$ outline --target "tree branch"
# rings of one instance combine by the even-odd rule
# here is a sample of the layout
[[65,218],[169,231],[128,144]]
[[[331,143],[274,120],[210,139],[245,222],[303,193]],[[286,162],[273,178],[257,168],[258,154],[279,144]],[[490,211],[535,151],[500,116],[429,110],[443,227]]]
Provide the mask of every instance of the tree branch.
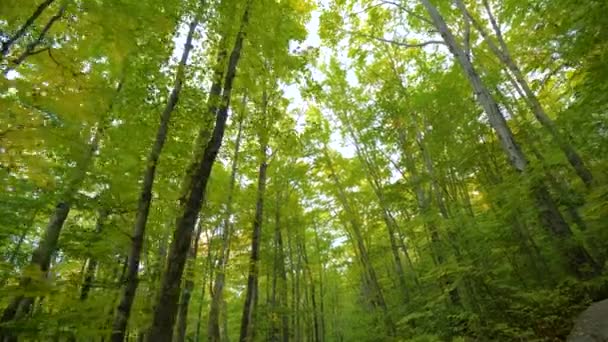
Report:
[[414,17],[428,24],[433,25],[432,21],[423,16],[420,15],[414,12],[402,5],[398,3],[391,1],[385,0],[381,0],[381,3],[395,6],[401,10],[409,15]]
[[444,41],[438,41],[434,40],[418,43],[409,43],[396,41],[363,33],[346,30],[343,30],[344,33],[352,35],[366,38],[394,45],[406,48],[421,48],[430,45],[438,44],[445,45]]
[[6,69],[2,74],[6,75],[11,71],[17,68],[25,59],[34,54],[34,49],[40,44],[56,21],[63,17],[67,5],[64,3],[59,10],[47,23],[44,27],[39,35],[36,40],[28,44],[24,52],[17,58],[13,62],[13,66]]
[[471,25],[471,19],[468,14],[469,14],[462,0],[455,0],[456,5],[460,10],[463,14],[464,20],[464,27],[463,46],[466,57],[471,61],[471,49],[470,45]]
[[55,0],[46,0],[40,4],[34,12],[19,29],[15,34],[8,39],[8,40],[1,44],[2,47],[0,53],[0,60],[8,54],[11,46],[24,36],[26,32],[29,28],[34,22],[43,12],[46,8],[50,6]]

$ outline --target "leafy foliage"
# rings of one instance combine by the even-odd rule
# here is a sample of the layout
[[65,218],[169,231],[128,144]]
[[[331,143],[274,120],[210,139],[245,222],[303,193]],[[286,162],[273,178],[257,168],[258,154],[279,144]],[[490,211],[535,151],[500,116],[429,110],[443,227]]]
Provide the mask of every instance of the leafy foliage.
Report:
[[[11,0],[0,3],[0,308],[0,339],[92,341],[109,338],[128,279],[128,258],[136,240],[131,228],[141,211],[143,172],[153,166],[153,182],[133,300],[125,338],[155,341],[149,333],[169,269],[177,263],[172,247],[181,239],[176,224],[197,184],[190,181],[197,166],[204,162],[213,167],[193,233],[187,263],[179,277],[181,296],[175,326],[169,327],[176,340],[243,341],[242,325],[255,332],[245,341],[434,341],[505,340],[558,341],[567,337],[573,318],[590,303],[607,297],[608,204],[608,38],[605,0],[573,1],[468,0],[440,1],[160,0],[141,1]],[[158,161],[146,159],[162,131],[158,119],[166,107],[171,117]],[[180,62],[191,20],[198,21],[189,58]],[[229,101],[228,126],[215,136],[222,109]],[[206,161],[202,157],[219,135],[219,155]],[[526,168],[514,168],[513,153],[520,148]],[[489,100],[504,120],[498,124],[487,109]],[[251,318],[243,307],[248,295],[255,296]],[[510,134],[511,152],[505,145],[500,129]],[[232,71],[236,74],[232,88],[227,88]],[[434,9],[447,28],[439,26]],[[243,48],[235,53],[241,36]]]

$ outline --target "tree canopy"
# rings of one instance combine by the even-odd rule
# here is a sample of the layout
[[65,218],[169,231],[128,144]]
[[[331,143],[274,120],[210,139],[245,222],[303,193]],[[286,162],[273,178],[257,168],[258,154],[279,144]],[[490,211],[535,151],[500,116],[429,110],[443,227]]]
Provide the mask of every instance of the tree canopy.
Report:
[[557,341],[566,339],[575,316],[591,303],[608,297],[608,74],[608,2],[601,0],[145,0],[3,0],[0,4],[0,326],[0,342],[33,341],[242,341]]

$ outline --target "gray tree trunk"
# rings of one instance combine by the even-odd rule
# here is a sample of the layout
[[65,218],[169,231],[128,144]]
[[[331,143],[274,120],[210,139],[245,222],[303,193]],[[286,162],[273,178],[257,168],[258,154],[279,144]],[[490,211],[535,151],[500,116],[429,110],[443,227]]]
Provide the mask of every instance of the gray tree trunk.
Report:
[[[434,25],[440,33],[450,51],[461,66],[475,93],[477,100],[487,114],[490,124],[494,130],[501,145],[513,168],[523,174],[528,168],[528,160],[515,140],[512,132],[500,110],[497,103],[481,79],[471,62],[456,41],[454,36],[437,9],[431,4],[430,0],[420,0],[430,16]],[[532,186],[531,192],[539,208],[539,214],[541,222],[552,235],[557,238],[558,248],[569,265],[569,271],[578,277],[594,276],[599,274],[600,268],[583,247],[572,240],[572,233],[568,224],[563,217],[545,185],[540,182]],[[583,271],[590,268],[590,272]]]
[[560,148],[579,177],[583,181],[586,186],[592,186],[593,178],[591,171],[586,166],[582,158],[576,150],[562,135],[552,119],[548,116],[535,93],[531,89],[523,73],[512,57],[507,45],[502,35],[500,28],[493,16],[487,0],[483,0],[485,6],[500,47],[496,45],[483,26],[467,9],[462,2],[462,0],[456,0],[461,10],[465,16],[482,36],[492,51],[514,77],[520,90],[522,91],[526,102],[537,120],[549,133],[554,141]]

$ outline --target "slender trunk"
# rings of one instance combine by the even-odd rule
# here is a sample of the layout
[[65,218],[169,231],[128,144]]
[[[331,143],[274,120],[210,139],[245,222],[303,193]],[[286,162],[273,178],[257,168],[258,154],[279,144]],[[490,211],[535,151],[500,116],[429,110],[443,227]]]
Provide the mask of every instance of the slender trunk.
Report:
[[2,43],[2,47],[0,51],[0,60],[8,55],[12,46],[20,39],[22,38],[33,23],[55,0],[46,0],[40,4],[33,13],[17,31],[17,32],[6,41]]
[[523,171],[527,168],[528,162],[520,147],[515,141],[513,134],[508,125],[497,104],[488,90],[484,85],[479,75],[471,62],[466,57],[464,53],[457,43],[452,33],[442,17],[435,7],[431,4],[430,0],[420,0],[430,15],[435,26],[439,31],[449,49],[462,67],[474,90],[478,101],[485,111],[488,117],[489,121],[512,165],[517,171]]
[[301,247],[305,268],[305,273],[306,273],[311,290],[311,298],[312,312],[313,316],[312,319],[313,323],[314,341],[319,342],[321,341],[320,332],[320,322],[319,314],[317,306],[317,299],[315,283],[312,274],[306,250],[306,247],[304,238],[301,238]]
[[172,91],[162,113],[160,122],[153,145],[148,156],[138,203],[138,208],[131,238],[132,242],[129,254],[129,263],[126,278],[126,282],[115,316],[111,338],[112,342],[122,342],[125,337],[126,329],[139,280],[138,273],[140,261],[144,240],[147,221],[152,199],[152,191],[157,165],[168,134],[169,123],[172,113],[177,105],[182,87],[187,62],[192,46],[193,37],[199,21],[195,19],[190,24],[184,48],[177,70]]
[[12,70],[16,69],[25,59],[35,53],[34,49],[40,44],[47,34],[55,22],[59,20],[64,15],[67,5],[66,1],[60,8],[58,12],[48,21],[39,35],[34,41],[27,45],[25,49],[20,56],[13,61],[13,65],[7,68],[3,73],[6,75]]
[[[432,160],[429,152],[424,143],[421,133],[419,132],[417,140],[424,162],[427,172],[431,179],[431,189],[436,201],[441,216],[444,220],[448,221],[450,217],[438,184],[436,178]],[[443,277],[443,281],[448,289],[450,300],[453,305],[461,306],[461,297],[458,288],[454,287],[452,278],[447,275]],[[441,265],[445,262],[443,253],[440,246],[437,251],[438,255],[438,259],[441,258]],[[448,233],[448,241],[450,241],[454,244],[456,243],[454,234]],[[458,248],[455,246],[455,252],[457,259],[460,254]],[[435,231],[435,239],[439,239],[437,234]]]
[[201,297],[199,306],[198,311],[197,321],[197,325],[195,337],[195,341],[201,341],[200,337],[201,329],[202,317],[203,307],[205,295],[207,284],[207,276],[209,275],[210,278],[212,278],[212,268],[213,260],[211,252],[211,234],[206,233],[207,248],[206,263],[206,267],[203,268],[203,277],[201,283]]
[[199,219],[198,228],[195,234],[194,242],[190,249],[189,261],[190,265],[187,268],[186,281],[185,279],[184,289],[181,296],[181,300],[178,313],[177,322],[176,338],[174,339],[178,342],[184,342],[186,334],[188,310],[192,292],[194,288],[194,269],[198,252],[198,248],[202,225],[201,221]]
[[[382,211],[382,216],[386,227],[392,254],[394,261],[395,269],[401,290],[406,299],[408,296],[408,290],[405,273],[402,263],[396,238],[396,234],[398,226],[396,221],[388,209],[383,190],[376,167],[372,162],[368,152],[361,144],[358,134],[354,130],[350,123],[350,119],[346,114],[343,122],[346,126],[354,142],[357,155],[367,169],[366,176],[376,196]],[[407,249],[404,249],[404,253],[408,253]]]
[[147,337],[148,342],[160,341],[159,342],[169,341],[172,337],[178,301],[180,296],[180,285],[186,259],[191,241],[193,228],[204,198],[204,194],[213,165],[222,143],[230,102],[232,87],[241,53],[244,37],[244,30],[248,21],[249,11],[249,3],[244,13],[240,29],[237,35],[234,47],[229,58],[220,107],[216,101],[212,101],[209,112],[210,115],[216,114],[216,122],[210,139],[205,147],[200,160],[196,161],[187,178],[187,194],[180,201],[182,212],[177,221],[172,242],[170,246],[169,261],[163,277],[160,296],[153,314],[153,320],[150,332]]
[[[97,269],[98,262],[95,257],[91,256],[88,260],[87,265],[85,276],[81,290],[80,299],[82,301],[87,299],[95,277],[95,273]],[[103,209],[99,209],[98,216],[96,224],[95,235],[97,237],[101,234],[105,220],[106,220],[109,214],[107,210]]]
[[354,242],[361,263],[364,271],[364,278],[368,283],[372,290],[370,303],[379,310],[384,319],[384,323],[389,334],[394,336],[395,332],[395,327],[389,315],[387,306],[379,283],[377,279],[376,273],[370,260],[363,238],[361,230],[361,225],[359,221],[358,216],[349,203],[348,198],[340,181],[335,171],[326,146],[324,150],[326,160],[330,170],[330,176],[333,180],[338,192],[338,198],[350,220],[351,227],[354,237]]
[[549,133],[554,141],[560,148],[579,177],[584,183],[588,187],[592,185],[593,179],[592,173],[585,165],[583,160],[576,150],[562,135],[559,131],[553,120],[548,116],[535,93],[531,89],[523,73],[512,57],[496,21],[486,0],[483,2],[489,17],[500,47],[496,45],[486,30],[482,25],[466,8],[461,0],[457,0],[459,7],[465,16],[482,36],[492,51],[514,77],[519,87],[515,88],[523,92],[526,102],[537,120]]
[[299,337],[300,333],[299,328],[299,316],[300,312],[299,303],[299,294],[298,290],[299,284],[299,274],[298,276],[299,268],[299,264],[295,262],[295,259],[293,249],[292,237],[288,234],[287,237],[287,248],[289,256],[290,264],[290,271],[292,279],[291,284],[291,306],[293,314],[291,316],[291,325],[294,339],[292,341],[299,341]]
[[258,179],[258,187],[256,205],[256,212],[253,227],[250,261],[246,295],[243,313],[242,315],[241,326],[239,341],[244,342],[248,342],[253,341],[255,330],[255,317],[256,305],[258,294],[258,277],[260,240],[263,215],[263,198],[265,189],[267,164],[264,156],[259,168]]
[[289,320],[286,313],[287,301],[287,280],[285,266],[285,258],[282,234],[281,233],[281,199],[280,192],[277,192],[275,207],[275,223],[274,246],[274,261],[272,287],[271,308],[272,312],[276,317],[280,317],[280,321],[271,320],[271,340],[287,342],[289,339]]
[[220,326],[219,322],[221,305],[223,300],[223,292],[225,284],[225,274],[230,252],[230,242],[232,233],[231,231],[232,225],[231,221],[234,189],[235,188],[243,126],[245,115],[245,109],[247,100],[244,95],[243,100],[242,112],[239,118],[237,136],[236,136],[234,152],[232,159],[230,182],[229,183],[225,217],[224,218],[222,234],[222,244],[220,252],[216,275],[213,286],[212,298],[210,306],[208,328],[208,342],[221,342]]
[[249,264],[249,269],[245,301],[242,315],[239,342],[249,342],[253,341],[255,334],[255,323],[256,309],[258,298],[258,283],[259,259],[261,232],[263,220],[264,194],[265,196],[268,151],[267,126],[268,121],[267,114],[268,99],[265,91],[263,97],[263,119],[265,123],[263,131],[260,132],[260,160],[257,186],[256,207],[251,242],[251,252]]
[[[406,138],[403,129],[399,127],[399,141],[402,154],[405,161],[406,170],[410,173],[412,186],[413,187],[419,214],[423,216],[426,230],[430,237],[431,249],[431,253],[433,261],[437,266],[441,266],[445,264],[444,250],[442,240],[439,234],[439,230],[436,223],[433,219],[428,219],[431,214],[432,191],[427,194],[422,184],[422,180],[410,151],[407,148]],[[459,302],[459,296],[453,291],[449,291],[450,300],[455,304]],[[444,278],[440,282],[440,289],[450,288],[452,283]],[[422,144],[418,143],[425,162],[428,169],[428,155],[425,159],[425,151]]]
[[320,256],[321,256],[320,244],[319,239],[318,232],[315,228],[315,245],[319,259],[318,263],[319,267],[319,311],[319,329],[320,327],[319,340],[321,342],[325,342],[325,332],[326,328],[325,321],[325,314],[324,305],[325,299],[323,275],[324,273],[324,266]]
[[[420,0],[431,17],[434,24],[440,33],[449,49],[463,69],[476,94],[477,100],[484,110],[492,127],[496,134],[505,153],[508,157],[513,168],[523,174],[528,168],[528,161],[520,147],[515,140],[513,134],[499,108],[497,103],[483,82],[472,64],[466,57],[441,15],[429,0]],[[568,224],[564,219],[546,187],[542,182],[537,182],[532,187],[532,193],[539,208],[539,214],[541,222],[550,233],[559,240],[557,247],[570,265],[569,270],[578,277],[599,275],[600,268],[581,245],[577,244],[572,238],[572,233]],[[591,272],[583,272],[586,268],[590,268]]]

